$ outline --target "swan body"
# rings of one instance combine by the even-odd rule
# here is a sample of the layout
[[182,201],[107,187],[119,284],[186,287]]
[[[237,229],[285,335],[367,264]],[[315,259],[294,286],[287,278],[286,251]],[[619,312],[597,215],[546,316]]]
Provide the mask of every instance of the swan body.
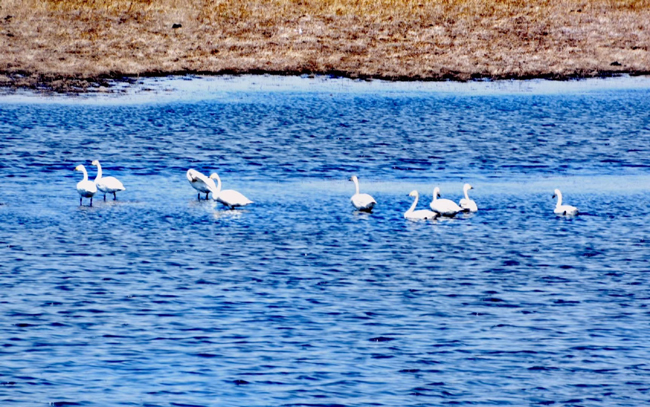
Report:
[[78,165],[73,171],[79,171],[83,173],[83,180],[77,183],[77,190],[80,196],[80,205],[81,207],[83,198],[90,198],[90,206],[92,206],[92,199],[96,192],[97,192],[97,188],[94,182],[88,180],[88,175],[86,170],[83,165]]
[[433,211],[427,210],[415,210],[419,199],[419,195],[417,190],[413,190],[408,196],[416,198],[409,209],[405,212],[404,217],[409,220],[415,221],[420,220],[434,219],[439,215]]
[[94,181],[96,185],[98,190],[104,193],[104,200],[106,200],[106,194],[111,192],[114,196],[114,200],[116,200],[116,192],[125,190],[125,188],[119,180],[114,177],[102,177],[102,168],[98,160],[95,160],[90,164],[97,167],[97,175]]
[[368,194],[359,194],[359,185],[357,176],[353,176],[349,179],[355,183],[356,192],[351,198],[352,205],[358,210],[361,211],[371,212],[376,204],[376,202],[374,198]]
[[254,202],[252,201],[239,192],[235,190],[221,190],[222,183],[219,177],[216,173],[211,174],[209,179],[214,184],[214,179],[218,180],[215,192],[213,192],[212,199],[213,199],[232,209],[236,207],[242,207]]
[[440,191],[439,187],[435,187],[433,193],[433,199],[430,205],[431,209],[435,212],[443,216],[452,217],[464,210],[454,202],[448,199],[438,199],[440,196]]
[[214,197],[217,190],[217,187],[212,179],[193,169],[189,169],[186,174],[186,176],[192,187],[199,192],[198,195],[198,199],[201,200],[201,193],[206,193],[206,200],[208,199],[208,195],[211,191]]
[[569,205],[562,205],[562,194],[559,189],[555,189],[553,197],[558,199],[556,206],[553,212],[558,215],[568,215],[570,216],[578,214],[578,210],[576,207]]
[[467,210],[470,212],[475,212],[479,210],[475,201],[469,198],[468,193],[469,190],[474,188],[469,184],[467,183],[463,186],[464,198],[460,200],[459,205],[462,209]]

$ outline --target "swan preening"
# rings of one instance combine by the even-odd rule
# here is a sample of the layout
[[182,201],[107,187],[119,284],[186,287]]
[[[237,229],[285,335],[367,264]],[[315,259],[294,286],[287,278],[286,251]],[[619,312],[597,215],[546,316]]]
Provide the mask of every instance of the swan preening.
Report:
[[97,167],[97,175],[94,182],[98,190],[104,193],[104,200],[106,200],[106,194],[111,192],[114,196],[114,200],[116,200],[116,192],[125,190],[125,188],[119,180],[112,176],[108,177],[102,177],[102,168],[98,160],[95,160],[90,164]]
[[[231,209],[238,207],[245,206],[253,202],[239,192],[235,190],[222,190],[222,183],[220,178],[216,173],[212,173],[209,177],[211,181],[215,179],[217,180],[216,190],[213,194],[212,199],[217,201],[230,208]],[[214,186],[214,181],[212,183]]]
[[80,196],[80,205],[82,205],[83,198],[90,198],[90,206],[92,206],[92,199],[94,195],[97,191],[97,187],[94,182],[88,180],[88,175],[86,169],[83,165],[78,165],[73,171],[79,171],[83,173],[83,180],[77,183],[77,190]]
[[351,198],[352,205],[358,210],[361,211],[371,212],[376,204],[376,202],[374,198],[368,194],[359,194],[359,185],[357,176],[352,176],[349,180],[354,182],[356,191],[354,195]]
[[460,200],[459,204],[462,209],[467,210],[470,212],[475,212],[479,210],[475,201],[469,198],[468,193],[469,190],[474,188],[469,184],[467,183],[463,185],[464,198]]
[[213,180],[199,172],[193,169],[189,169],[186,173],[186,176],[192,187],[198,191],[198,200],[202,199],[201,198],[201,193],[206,193],[206,201],[210,192],[213,192],[213,198],[216,192],[217,188]]
[[558,215],[574,215],[578,214],[578,210],[576,207],[568,205],[562,205],[562,194],[559,189],[555,189],[554,194],[552,198],[557,198],[557,203],[555,208],[554,213]]
[[454,202],[448,199],[438,199],[440,196],[440,188],[435,186],[433,193],[433,199],[430,204],[431,209],[435,212],[443,216],[452,217],[464,210]]
[[[205,193],[207,201],[209,193],[212,193],[212,199],[215,200],[232,209],[239,207],[245,206],[253,202],[238,191],[232,190],[222,190],[222,183],[220,177],[215,173],[213,173],[208,177],[197,171],[192,169],[189,169],[186,174],[188,180],[194,189],[199,190],[198,199],[201,200],[201,193]],[[217,184],[213,181],[217,179]]]
[[435,212],[428,210],[415,210],[419,199],[419,195],[416,189],[412,191],[407,195],[415,198],[413,203],[409,209],[405,212],[404,217],[410,220],[423,220],[434,219],[439,215]]

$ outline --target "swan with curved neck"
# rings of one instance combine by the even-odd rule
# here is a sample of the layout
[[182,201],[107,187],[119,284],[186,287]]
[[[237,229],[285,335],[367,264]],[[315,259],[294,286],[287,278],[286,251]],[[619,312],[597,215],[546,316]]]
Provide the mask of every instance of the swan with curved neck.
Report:
[[351,198],[352,205],[359,211],[371,212],[376,204],[376,202],[374,198],[368,194],[359,194],[359,184],[357,176],[352,176],[349,180],[354,182],[355,186],[355,194]]
[[439,215],[433,211],[427,210],[415,210],[419,199],[419,195],[416,189],[407,195],[415,198],[410,208],[405,212],[404,216],[406,219],[415,221],[420,220],[434,219]]
[[233,209],[237,207],[242,207],[254,202],[252,201],[239,192],[235,190],[222,190],[222,182],[220,178],[216,173],[212,173],[209,177],[211,181],[213,180],[217,180],[217,185],[215,191],[212,196],[212,199],[217,201],[228,207],[229,209]]
[[462,209],[467,210],[470,212],[475,212],[479,210],[475,201],[469,198],[468,193],[469,189],[475,189],[469,184],[467,183],[463,185],[464,198],[460,200],[459,205]]
[[189,169],[186,173],[186,177],[190,183],[193,188],[198,191],[198,200],[201,200],[201,193],[206,193],[206,201],[210,192],[213,192],[213,198],[217,190],[217,188],[213,180],[199,172],[193,169]]
[[454,202],[448,199],[438,199],[440,196],[440,188],[435,186],[433,193],[433,199],[430,205],[431,209],[435,212],[443,216],[452,217],[464,210]]
[[559,189],[555,189],[554,194],[552,198],[557,198],[557,203],[555,208],[554,213],[558,215],[575,215],[578,213],[578,209],[576,207],[569,205],[562,205],[562,194]]
[[86,170],[83,165],[79,165],[73,170],[82,172],[83,176],[83,180],[77,183],[77,190],[80,196],[80,205],[81,207],[83,198],[90,198],[90,206],[92,206],[92,199],[94,195],[97,191],[97,188],[94,182],[88,180],[88,175]]
[[94,160],[91,164],[97,167],[97,175],[94,181],[99,191],[103,192],[104,196],[104,202],[106,199],[106,194],[111,192],[114,196],[114,200],[116,200],[116,192],[125,190],[125,188],[121,182],[116,178],[111,176],[107,177],[102,177],[102,169],[101,165],[98,160]]

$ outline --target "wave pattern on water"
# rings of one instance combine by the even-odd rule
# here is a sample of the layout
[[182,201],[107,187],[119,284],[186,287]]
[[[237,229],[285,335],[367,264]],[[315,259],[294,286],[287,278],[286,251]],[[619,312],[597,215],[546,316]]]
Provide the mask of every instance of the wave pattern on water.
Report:
[[[648,335],[650,287],[648,235],[650,190],[634,185],[626,192],[597,187],[606,179],[622,185],[648,179],[650,135],[649,92],[628,90],[565,95],[348,94],[259,92],[218,100],[124,106],[5,104],[0,111],[0,371],[1,405],[314,405],[604,405],[639,406],[650,400]],[[424,224],[407,222],[401,217],[412,201],[405,195],[416,186],[426,205],[435,184],[444,184],[443,196],[459,200],[464,181],[474,183],[479,213]],[[106,175],[118,176],[128,189],[114,202],[96,197],[93,208],[77,206],[75,165],[99,157]],[[225,188],[237,188],[256,202],[246,210],[228,213],[211,202],[199,201],[183,175],[188,167],[221,174]],[[585,213],[575,218],[554,217],[552,189],[535,191],[524,186],[541,180],[561,182],[566,200]],[[374,215],[353,213],[349,200],[354,186],[345,180],[354,172],[360,176],[361,188],[379,201]]]

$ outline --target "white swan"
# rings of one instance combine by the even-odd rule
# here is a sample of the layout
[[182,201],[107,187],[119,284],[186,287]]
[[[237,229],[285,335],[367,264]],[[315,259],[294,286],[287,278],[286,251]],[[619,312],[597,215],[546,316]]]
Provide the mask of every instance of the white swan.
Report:
[[469,210],[470,212],[474,212],[478,211],[478,209],[477,205],[474,200],[470,199],[468,195],[468,190],[473,189],[473,188],[470,184],[466,183],[463,188],[464,196],[464,198],[460,200],[459,204],[462,209]]
[[78,165],[73,171],[81,171],[83,174],[83,180],[77,183],[77,190],[80,196],[80,205],[82,205],[82,200],[85,196],[85,198],[90,198],[90,206],[92,206],[92,199],[94,195],[97,191],[97,188],[94,182],[88,180],[88,175],[86,170],[83,165]]
[[198,198],[200,201],[201,197],[201,193],[206,193],[206,201],[208,198],[208,193],[213,192],[213,198],[217,190],[217,188],[213,180],[207,177],[201,173],[193,169],[189,169],[186,174],[186,176],[192,187],[198,191],[199,191]]
[[434,219],[439,215],[433,211],[427,210],[419,210],[415,211],[419,198],[419,195],[417,191],[418,190],[414,190],[408,194],[408,196],[416,198],[409,209],[405,212],[404,217],[409,220],[421,220]]
[[357,176],[353,176],[349,179],[355,183],[356,193],[351,197],[351,201],[353,205],[357,210],[362,211],[371,212],[376,204],[376,202],[374,198],[368,194],[359,194],[359,185]]
[[557,198],[557,204],[553,212],[558,215],[574,215],[578,214],[578,210],[576,207],[568,205],[562,205],[562,194],[559,189],[555,189],[554,193],[553,198]]
[[452,217],[464,210],[454,202],[448,199],[437,199],[440,195],[440,191],[439,187],[435,187],[433,193],[433,199],[430,205],[431,209],[435,212],[443,216]]
[[119,180],[114,177],[102,177],[102,168],[98,160],[95,160],[90,164],[97,167],[97,175],[94,181],[98,190],[104,193],[104,202],[106,199],[106,194],[111,192],[114,196],[114,200],[116,200],[116,191],[125,191],[125,188]]
[[234,190],[221,190],[222,186],[222,183],[219,177],[216,173],[212,173],[210,176],[211,181],[215,179],[217,180],[217,184],[215,192],[213,192],[212,199],[215,200],[232,209],[254,203],[239,192]]

